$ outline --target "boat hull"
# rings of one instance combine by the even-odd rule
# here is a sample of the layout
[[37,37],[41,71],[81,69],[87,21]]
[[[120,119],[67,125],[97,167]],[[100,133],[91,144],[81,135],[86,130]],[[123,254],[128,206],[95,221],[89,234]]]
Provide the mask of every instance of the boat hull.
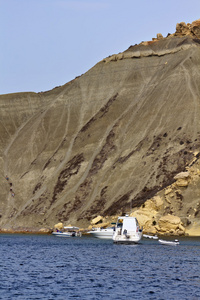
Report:
[[63,232],[53,232],[52,234],[59,237],[67,237],[76,236],[72,234],[73,233]]
[[96,230],[88,232],[93,236],[93,237],[101,239],[111,239],[112,241],[113,234],[113,230],[108,230],[104,229],[102,230]]
[[179,245],[179,241],[168,241],[159,239],[158,242],[163,245],[175,245],[173,246]]
[[154,239],[158,239],[158,236],[154,236],[143,234],[144,239],[145,238]]
[[114,242],[113,240],[114,244],[127,244],[125,245],[130,244],[138,244],[140,240],[136,241],[130,240],[114,240]]
[[52,234],[59,237],[81,237],[82,235],[79,231],[78,233],[76,232],[53,232]]
[[135,244],[139,243],[142,237],[142,235],[136,235],[128,237],[125,235],[119,235],[121,236],[116,235],[116,237],[114,234],[113,238],[113,242],[117,244]]

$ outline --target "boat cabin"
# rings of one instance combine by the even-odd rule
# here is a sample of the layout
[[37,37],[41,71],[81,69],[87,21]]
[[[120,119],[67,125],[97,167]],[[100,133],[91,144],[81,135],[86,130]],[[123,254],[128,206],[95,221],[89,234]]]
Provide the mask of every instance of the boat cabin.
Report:
[[118,217],[118,218],[114,233],[113,234],[113,241],[116,243],[137,243],[141,240],[142,236],[142,229],[139,228],[139,224],[137,219],[134,217],[130,217],[127,215],[122,217],[123,216]]
[[117,224],[116,223],[116,228],[121,231],[119,234],[123,234],[125,229],[128,232],[132,231],[137,232],[139,231],[139,224],[136,218],[135,217],[131,217],[125,216],[123,217],[118,217]]

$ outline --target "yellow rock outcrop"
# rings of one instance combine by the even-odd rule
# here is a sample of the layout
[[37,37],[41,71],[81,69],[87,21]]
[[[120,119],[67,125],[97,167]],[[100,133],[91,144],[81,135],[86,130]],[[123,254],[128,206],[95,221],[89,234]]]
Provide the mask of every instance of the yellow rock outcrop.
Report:
[[189,180],[190,176],[189,172],[180,172],[182,173],[178,173],[174,178],[176,181],[176,185],[179,187],[187,187],[189,183]]
[[143,227],[144,232],[147,232],[156,233],[156,230],[154,226],[156,224],[156,220],[158,212],[162,209],[164,203],[161,197],[160,196],[156,196],[151,199],[146,201],[144,205],[139,208],[139,209],[134,211],[131,215],[137,218],[140,225],[141,226]]
[[98,216],[96,217],[91,221],[91,225],[94,225],[98,223],[103,220],[103,217],[102,216]]
[[182,224],[181,219],[177,216],[169,215],[169,214],[160,218],[158,223],[159,227],[159,230],[162,232],[169,232],[169,233],[173,232],[173,233],[177,232],[179,234],[184,234],[185,230],[185,229]]
[[60,231],[63,227],[63,223],[60,222],[60,223],[55,224],[54,227],[55,228],[59,229]]

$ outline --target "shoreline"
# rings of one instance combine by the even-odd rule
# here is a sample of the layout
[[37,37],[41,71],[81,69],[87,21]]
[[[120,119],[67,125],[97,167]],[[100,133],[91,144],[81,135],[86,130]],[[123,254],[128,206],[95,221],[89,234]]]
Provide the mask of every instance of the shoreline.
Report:
[[[44,228],[38,229],[9,229],[1,228],[0,230],[0,234],[17,234],[42,235],[48,235],[52,234],[53,230],[53,229]],[[200,237],[200,231],[198,230],[189,230],[191,231],[187,231],[185,235],[176,235],[170,234],[170,235],[167,233],[159,234],[160,237],[171,237],[188,238]],[[83,234],[81,235],[89,235],[88,233],[88,229],[82,229],[79,231]]]

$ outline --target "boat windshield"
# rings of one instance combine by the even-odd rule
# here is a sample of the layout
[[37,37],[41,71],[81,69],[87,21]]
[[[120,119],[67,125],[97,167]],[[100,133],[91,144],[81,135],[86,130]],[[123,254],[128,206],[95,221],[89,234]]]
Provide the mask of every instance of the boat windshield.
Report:
[[123,220],[121,219],[119,219],[117,223],[117,228],[122,228],[123,224]]

